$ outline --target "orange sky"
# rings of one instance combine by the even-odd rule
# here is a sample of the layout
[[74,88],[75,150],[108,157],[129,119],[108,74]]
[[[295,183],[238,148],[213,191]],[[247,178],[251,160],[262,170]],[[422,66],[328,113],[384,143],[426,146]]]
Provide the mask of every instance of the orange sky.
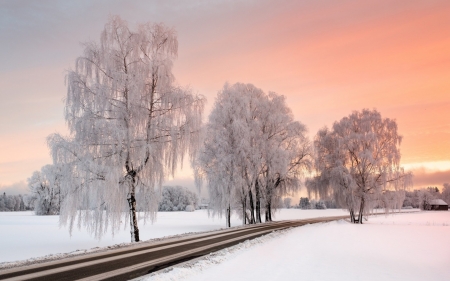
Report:
[[[130,22],[161,21],[177,29],[179,42],[179,57],[175,64],[174,74],[181,85],[187,85],[208,98],[207,116],[218,91],[226,81],[252,83],[266,91],[273,91],[286,96],[296,118],[308,126],[312,138],[318,129],[362,108],[376,108],[383,116],[396,119],[404,140],[402,146],[402,163],[415,168],[416,186],[439,185],[450,180],[450,1],[229,1],[171,1],[137,1],[102,4],[85,1],[55,5],[52,1],[44,1],[39,5],[3,4],[0,8],[0,52],[3,63],[0,67],[0,93],[4,102],[0,105],[0,189],[18,187],[34,171],[51,161],[45,143],[45,136],[56,131],[64,131],[63,108],[62,100],[65,94],[64,70],[71,67],[83,50],[78,43],[90,39],[97,40],[109,14],[119,14]],[[190,170],[185,170],[174,180],[181,183],[192,178]]]

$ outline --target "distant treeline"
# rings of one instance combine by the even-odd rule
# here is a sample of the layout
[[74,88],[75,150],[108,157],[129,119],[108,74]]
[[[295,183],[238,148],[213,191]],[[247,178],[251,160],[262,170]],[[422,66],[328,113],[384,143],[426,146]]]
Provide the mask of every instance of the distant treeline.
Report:
[[426,209],[430,205],[432,200],[441,199],[448,204],[450,203],[450,183],[444,183],[442,189],[442,193],[438,187],[429,187],[425,189],[416,190],[412,191],[407,191],[405,195],[405,199],[403,203],[403,207],[408,207]]
[[32,204],[30,204],[30,199],[28,195],[8,195],[7,196],[5,192],[0,196],[0,212],[21,211],[25,211],[32,210],[34,209]]
[[[60,205],[64,197],[60,196],[58,185],[52,186],[45,184],[47,182],[41,180],[33,181],[29,180],[31,194],[21,195],[7,195],[4,192],[0,197],[0,211],[4,212],[17,211],[22,211],[35,210],[36,215],[52,215],[59,214]],[[199,202],[198,195],[184,187],[178,186],[164,186],[161,191],[158,211],[193,211],[198,208]],[[84,208],[89,209],[90,205]]]

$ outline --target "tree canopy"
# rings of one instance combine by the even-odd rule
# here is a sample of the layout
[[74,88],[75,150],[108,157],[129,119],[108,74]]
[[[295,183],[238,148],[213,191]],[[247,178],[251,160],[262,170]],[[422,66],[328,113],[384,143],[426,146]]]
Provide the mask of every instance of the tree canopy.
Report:
[[373,207],[375,202],[392,191],[401,191],[410,185],[411,175],[405,172],[400,165],[401,154],[399,148],[402,138],[398,133],[396,121],[388,118],[382,118],[378,111],[365,109],[359,112],[357,111],[335,123],[331,130],[325,127],[318,132],[314,140],[316,176],[307,182],[308,191],[316,193],[322,198],[333,195],[341,206],[348,208],[352,221],[362,223],[362,216]]
[[[176,85],[172,70],[173,62],[179,52],[176,31],[161,24],[145,23],[132,30],[127,23],[119,17],[111,17],[100,37],[100,42],[88,42],[84,44],[84,54],[76,59],[75,69],[69,71],[66,78],[68,87],[65,110],[65,118],[71,134],[66,137],[56,134],[49,136],[49,145],[52,150],[54,163],[61,164],[63,177],[61,187],[67,195],[61,207],[61,222],[70,224],[71,230],[76,217],[99,238],[110,226],[113,230],[119,227],[125,213],[129,212],[129,217],[125,217],[125,221],[129,220],[132,234],[132,240],[139,241],[139,232],[136,214],[136,193],[141,197],[139,210],[143,210],[146,218],[154,219],[158,206],[158,195],[155,190],[169,174],[174,174],[177,165],[182,162],[185,154],[194,155],[200,139],[198,139],[205,99],[201,96],[194,94],[188,89]],[[92,211],[82,213],[76,211],[87,207]]]
[[206,180],[210,197],[210,207],[214,213],[221,215],[225,212],[228,227],[231,209],[239,209],[244,222],[255,223],[262,222],[261,211],[265,211],[266,221],[271,221],[273,202],[279,202],[280,197],[298,190],[303,171],[310,167],[310,145],[306,135],[306,127],[299,122],[294,120],[291,110],[287,107],[284,96],[273,93],[266,94],[261,90],[250,84],[237,83],[233,85],[226,84],[218,94],[215,104],[205,128],[203,145],[195,162],[196,177],[200,184],[202,180]]

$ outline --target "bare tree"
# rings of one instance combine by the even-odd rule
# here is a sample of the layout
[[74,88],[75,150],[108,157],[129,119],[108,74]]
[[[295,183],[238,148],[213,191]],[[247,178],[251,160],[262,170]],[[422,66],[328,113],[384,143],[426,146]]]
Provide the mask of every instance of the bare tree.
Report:
[[138,219],[136,215],[136,197],[138,193],[142,204],[139,209],[144,211],[144,218],[154,220],[158,208],[156,187],[161,185],[167,175],[172,174],[187,152],[192,156],[195,152],[201,124],[201,117],[205,102],[204,98],[176,85],[172,70],[173,60],[177,57],[178,43],[175,31],[160,24],[147,23],[138,26],[136,31],[130,30],[127,23],[117,16],[110,19],[101,35],[100,43],[92,42],[85,43],[84,54],[76,60],[75,70],[70,70],[67,76],[68,89],[65,110],[65,116],[71,135],[65,138],[57,134],[49,136],[49,145],[52,150],[54,162],[65,164],[63,188],[68,195],[61,209],[61,223],[69,222],[71,231],[78,209],[88,208],[92,211],[82,213],[78,219],[99,238],[110,226],[113,231],[119,227],[124,213],[128,211],[130,223],[132,241],[139,241]]
[[315,166],[318,174],[306,184],[309,192],[314,192],[324,199],[332,193],[338,203],[349,210],[352,222],[361,223],[364,215],[374,206],[373,201],[379,199],[382,194],[391,190],[405,190],[411,183],[411,174],[405,173],[400,164],[401,155],[399,148],[402,138],[398,133],[395,120],[381,117],[380,112],[365,109],[360,112],[355,112],[339,121],[334,123],[332,131],[326,128],[320,130],[317,134],[314,142],[315,152]]

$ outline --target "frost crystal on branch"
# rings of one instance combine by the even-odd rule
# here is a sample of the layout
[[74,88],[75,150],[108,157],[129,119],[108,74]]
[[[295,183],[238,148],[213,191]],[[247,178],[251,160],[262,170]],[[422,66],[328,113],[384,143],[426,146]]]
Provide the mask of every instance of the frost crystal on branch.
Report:
[[[176,86],[172,70],[173,60],[177,57],[178,45],[175,31],[160,24],[147,23],[139,26],[136,31],[129,30],[128,23],[116,16],[110,19],[101,35],[100,43],[90,42],[85,44],[84,55],[77,59],[75,69],[69,72],[67,76],[68,89],[65,110],[65,116],[70,132],[70,136],[51,135],[48,140],[52,151],[54,162],[63,165],[63,179],[61,187],[68,196],[61,207],[61,222],[70,224],[71,230],[77,217],[79,226],[84,225],[99,238],[110,226],[113,231],[119,227],[126,213],[125,221],[130,220],[133,240],[139,241],[136,209],[144,211],[144,217],[154,220],[158,205],[157,193],[155,188],[161,185],[165,177],[173,173],[188,151],[190,156],[195,154],[205,99],[187,89]],[[136,200],[141,205],[136,208]]]

